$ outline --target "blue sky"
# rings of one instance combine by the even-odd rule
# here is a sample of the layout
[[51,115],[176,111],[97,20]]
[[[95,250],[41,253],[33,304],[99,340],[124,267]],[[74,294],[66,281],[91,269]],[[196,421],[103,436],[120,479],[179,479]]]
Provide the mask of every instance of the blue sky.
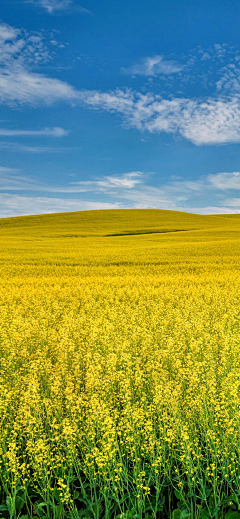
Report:
[[120,0],[108,1],[82,0],[0,0],[1,15],[0,28],[0,217],[67,211],[106,208],[162,208],[206,214],[240,213],[240,3],[236,0],[147,0]]

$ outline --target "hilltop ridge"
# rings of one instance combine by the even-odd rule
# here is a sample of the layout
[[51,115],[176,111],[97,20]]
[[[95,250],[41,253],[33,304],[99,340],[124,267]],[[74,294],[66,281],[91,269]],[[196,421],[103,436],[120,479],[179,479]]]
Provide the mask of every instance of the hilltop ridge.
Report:
[[107,210],[97,210],[37,215],[4,218],[0,219],[0,232],[5,235],[12,234],[23,234],[27,233],[30,236],[60,236],[64,237],[105,236],[159,233],[192,230],[197,230],[219,226],[228,224],[226,217],[231,216],[231,224],[235,222],[239,225],[239,218],[234,219],[234,216],[238,217],[240,215],[201,215],[176,211],[157,209],[111,209]]

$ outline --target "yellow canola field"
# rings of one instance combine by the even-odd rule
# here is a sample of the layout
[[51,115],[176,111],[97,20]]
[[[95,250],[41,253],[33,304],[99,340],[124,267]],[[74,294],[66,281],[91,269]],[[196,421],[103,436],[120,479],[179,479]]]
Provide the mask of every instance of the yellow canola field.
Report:
[[110,517],[131,510],[140,517],[172,516],[177,519],[185,509],[185,517],[213,517],[216,510],[228,510],[230,495],[234,506],[238,507],[240,484],[239,456],[240,452],[240,339],[239,334],[240,312],[239,298],[240,278],[240,216],[203,216],[159,210],[111,210],[6,219],[0,220],[1,247],[0,262],[0,471],[2,504],[9,498],[5,517],[20,517],[15,500],[20,493],[26,516],[53,517]]

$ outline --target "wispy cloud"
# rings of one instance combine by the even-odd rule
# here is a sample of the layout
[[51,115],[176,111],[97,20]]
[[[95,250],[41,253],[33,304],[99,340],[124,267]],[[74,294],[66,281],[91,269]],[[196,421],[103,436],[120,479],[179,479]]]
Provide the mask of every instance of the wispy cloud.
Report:
[[236,198],[234,197],[230,199],[226,199],[225,202],[226,205],[231,207],[233,212],[240,212],[240,198]]
[[117,203],[112,203],[98,202],[74,199],[54,198],[49,197],[27,196],[15,194],[0,193],[0,218],[23,215],[31,215],[51,213],[61,212],[106,209],[114,209],[121,208],[121,205]]
[[240,70],[238,62],[237,64],[229,63],[231,64],[226,65],[221,69],[222,73],[220,78],[218,79],[216,83],[217,91],[225,95],[230,93],[235,95],[239,95],[240,93]]
[[212,186],[222,191],[233,190],[239,190],[240,192],[240,172],[225,173],[223,172],[224,173],[220,173],[213,175],[208,175],[208,179]]
[[[84,210],[86,195],[88,199],[87,204],[93,204],[92,208],[116,207],[143,208],[157,208],[191,212],[202,214],[232,213],[240,211],[240,172],[235,172],[204,175],[197,180],[173,180],[161,183],[157,186],[151,184],[152,173],[136,171],[119,175],[105,176],[89,181],[70,182],[65,185],[54,185],[22,175],[19,171],[1,167],[0,172],[0,190],[4,196],[3,200],[21,200],[25,199],[31,201],[29,206],[24,207],[24,211],[17,214],[36,214],[40,212],[49,212],[69,210],[78,203],[78,210]],[[35,199],[39,201],[45,200],[40,211],[40,205],[33,210],[32,204]],[[69,197],[60,203],[61,198],[52,198],[60,193]],[[50,206],[52,200],[58,200]],[[11,192],[15,192],[12,199]],[[201,203],[205,199],[205,206]],[[52,194],[46,197],[46,193]],[[235,195],[239,194],[239,198]]]
[[36,191],[43,190],[49,186],[46,185],[33,178],[22,175],[17,169],[12,168],[0,167],[0,190],[3,191]]
[[174,74],[179,72],[185,67],[173,60],[167,60],[161,55],[156,55],[152,57],[148,57],[144,58],[137,63],[128,68],[121,68],[122,72],[126,74],[147,76],[168,75]]
[[55,137],[61,137],[65,136],[69,134],[69,131],[63,129],[63,128],[59,127],[56,127],[52,128],[45,128],[38,130],[30,130],[10,129],[0,128],[0,136],[8,137],[17,136],[27,136],[27,137],[31,136],[36,137],[40,136]]
[[32,178],[21,175],[17,170],[9,168],[0,167],[0,189],[5,190],[17,190],[34,191],[62,193],[84,193],[88,192],[97,193],[110,193],[115,191],[122,192],[136,188],[137,185],[142,185],[147,174],[137,171],[115,176],[104,176],[91,181],[87,181],[69,182],[66,186],[53,185],[41,182]]
[[0,72],[0,101],[10,104],[21,103],[19,104],[35,105],[41,103],[48,105],[58,101],[73,102],[78,100],[78,93],[72,86],[62,81],[39,74],[33,73],[25,69],[11,70],[7,69],[1,74]]
[[79,5],[74,4],[73,0],[26,0],[27,3],[34,3],[39,5],[43,8],[46,9],[49,14],[54,14],[58,13],[62,11],[78,11],[85,14],[91,14],[91,12],[87,9]]
[[11,168],[3,166],[0,166],[0,179],[2,175],[4,174],[11,173],[9,174],[14,173],[18,171],[16,168]]
[[69,147],[64,147],[42,146],[34,146],[26,145],[16,142],[12,142],[0,141],[0,149],[4,149],[13,151],[14,152],[35,153],[33,154],[44,153],[59,153],[63,152],[70,151],[75,148]]
[[92,181],[87,181],[73,182],[69,183],[76,189],[79,187],[83,188],[87,191],[91,191],[95,189],[100,190],[106,191],[111,190],[116,188],[125,189],[131,189],[135,187],[139,184],[142,184],[143,173],[138,171],[133,171],[135,172],[126,173],[120,176],[104,176],[100,179]]
[[238,98],[234,97],[229,99],[223,98],[191,99],[184,98],[162,99],[159,95],[148,94],[144,95],[128,90],[125,91],[117,90],[109,93],[93,92],[86,92],[79,95],[84,103],[94,109],[100,109],[112,112],[119,113],[123,116],[125,124],[129,127],[137,128],[141,131],[147,131],[153,133],[159,133],[163,132],[173,134],[179,134],[197,145],[223,144],[230,142],[240,142],[240,103]]
[[63,101],[73,102],[78,99],[77,91],[69,84],[60,80],[41,74],[32,71],[32,67],[38,66],[51,60],[52,58],[49,48],[41,34],[30,34],[5,24],[0,24],[0,102],[10,104],[14,104],[18,103],[22,104],[35,105],[42,102],[46,104],[50,104],[57,101]]
[[0,23],[0,66],[2,67],[13,68],[15,71],[17,67],[35,65],[45,63],[51,60],[51,55],[49,49],[49,47],[45,41],[43,35],[40,33],[28,33],[27,31],[21,30],[4,23]]
[[51,14],[55,11],[62,10],[66,10],[72,4],[72,0],[38,0],[38,3]]

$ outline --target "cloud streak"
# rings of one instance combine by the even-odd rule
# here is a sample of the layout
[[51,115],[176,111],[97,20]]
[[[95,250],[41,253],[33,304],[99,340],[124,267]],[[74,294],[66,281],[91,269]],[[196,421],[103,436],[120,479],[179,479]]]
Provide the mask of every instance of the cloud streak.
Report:
[[5,70],[4,73],[0,74],[0,102],[12,105],[17,103],[33,106],[43,102],[46,105],[50,105],[55,102],[63,101],[68,102],[72,102],[77,101],[79,97],[77,91],[72,86],[65,82],[53,78],[49,78],[43,75],[30,72],[24,69],[17,70]]
[[61,10],[65,10],[69,8],[72,3],[72,0],[39,0],[38,3],[51,14],[55,11]]
[[221,173],[213,175],[208,175],[208,179],[211,185],[215,188],[222,191],[235,190],[239,190],[240,192],[240,172],[235,172],[231,173]]
[[70,182],[74,189],[76,189],[79,187],[90,191],[95,189],[99,189],[104,191],[108,191],[114,189],[131,189],[135,187],[139,184],[142,184],[143,173],[138,171],[127,173],[120,176],[105,176],[98,180],[90,181]]
[[32,146],[26,145],[16,142],[7,142],[5,141],[1,142],[0,140],[0,149],[4,149],[13,151],[13,152],[34,153],[59,153],[63,152],[70,151],[75,148],[69,147],[64,147],[42,146]]
[[69,132],[60,127],[56,127],[52,128],[46,128],[39,130],[30,130],[10,129],[0,128],[0,136],[9,137],[16,136],[39,137],[37,136],[55,137],[59,138],[60,137],[66,136],[70,133]]
[[[13,214],[37,214],[41,212],[49,212],[69,210],[82,210],[90,208],[89,204],[93,204],[91,208],[109,208],[113,207],[132,208],[154,208],[167,209],[204,214],[215,214],[240,212],[240,172],[210,174],[203,176],[197,180],[175,180],[155,186],[148,182],[152,174],[138,171],[126,173],[121,175],[105,176],[89,181],[70,182],[66,185],[52,185],[23,175],[16,170],[2,167],[0,173],[1,201],[19,200],[19,213]],[[25,207],[21,204],[23,200],[30,200],[30,205]],[[5,205],[0,211],[0,215],[7,214]],[[37,209],[32,207],[36,198]],[[202,204],[203,196],[206,203],[204,208]],[[13,210],[10,204],[8,216]],[[68,198],[58,197],[60,193]],[[85,204],[86,193],[89,200]],[[46,193],[52,194],[46,197]]]
[[6,217],[30,215],[43,214],[61,212],[91,210],[102,209],[116,209],[121,207],[120,204],[114,203],[110,203],[98,202],[74,199],[54,198],[49,197],[27,196],[15,194],[0,193],[0,217],[2,218]]
[[31,3],[40,5],[43,8],[50,14],[54,14],[58,13],[62,11],[78,11],[84,14],[91,14],[91,12],[87,9],[86,9],[79,5],[75,5],[73,1],[74,0],[27,0],[27,3]]
[[49,105],[56,101],[75,102],[78,98],[78,94],[74,87],[63,81],[34,72],[31,70],[33,66],[35,67],[51,61],[52,57],[48,47],[41,34],[30,34],[5,24],[0,24],[0,102],[12,105],[17,104],[35,105],[41,103]]
[[138,63],[135,64],[128,68],[123,68],[121,69],[123,73],[127,74],[144,76],[148,76],[167,75],[175,74],[183,70],[184,65],[179,64],[175,61],[167,60],[166,61],[162,55],[156,55],[152,57],[147,57],[143,59]]

